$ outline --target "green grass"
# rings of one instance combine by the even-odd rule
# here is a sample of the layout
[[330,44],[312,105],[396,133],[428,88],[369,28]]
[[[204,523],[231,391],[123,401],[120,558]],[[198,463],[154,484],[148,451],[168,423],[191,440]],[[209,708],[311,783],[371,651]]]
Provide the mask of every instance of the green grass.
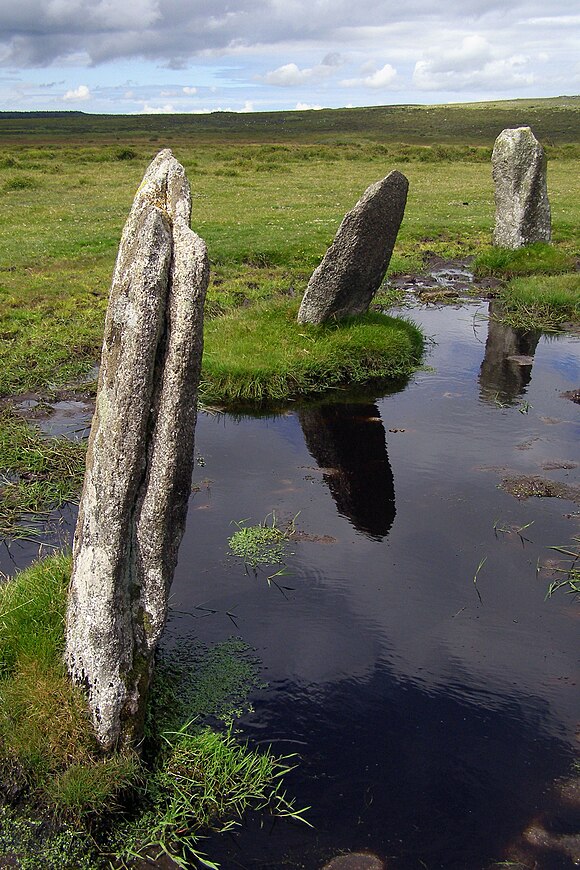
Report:
[[44,438],[23,419],[9,409],[0,410],[0,537],[22,538],[34,536],[35,518],[76,498],[79,494],[84,473],[86,447],[84,443],[63,438]]
[[1,112],[3,138],[8,142],[49,141],[55,148],[65,143],[76,142],[84,150],[90,145],[101,143],[108,146],[112,160],[119,149],[119,138],[126,147],[138,150],[152,140],[156,142],[189,138],[201,143],[210,141],[222,144],[307,142],[313,145],[331,142],[338,148],[352,144],[356,147],[368,141],[375,143],[451,144],[490,145],[504,127],[528,125],[551,147],[578,142],[578,117],[580,113],[580,98],[575,96],[513,100],[430,106],[404,105],[313,111],[289,111],[252,113],[241,116],[231,112],[220,112],[209,115],[89,115],[78,112]]
[[206,328],[206,344],[200,390],[202,401],[207,404],[243,405],[249,403],[274,403],[300,396],[316,394],[347,385],[360,384],[373,380],[405,377],[416,368],[421,358],[423,347],[423,336],[412,323],[372,312],[362,317],[322,326],[305,325],[296,323],[297,305],[296,301],[278,300],[252,308],[238,310],[209,322]]
[[147,783],[146,809],[122,834],[124,844],[123,851],[127,857],[147,855],[155,860],[167,855],[184,870],[191,867],[190,858],[193,853],[203,865],[212,868],[218,866],[200,853],[199,832],[212,829],[224,832],[231,828],[247,809],[266,810],[280,817],[289,816],[303,821],[304,809],[298,811],[287,799],[282,789],[282,776],[290,770],[289,758],[278,758],[268,749],[258,752],[238,740],[230,727],[223,734],[207,727],[193,731],[186,727],[176,733],[165,734],[166,748],[161,764],[155,768]]
[[[21,868],[60,867],[64,870],[108,866],[108,860],[128,860],[135,855],[168,853],[184,867],[188,852],[196,852],[199,835],[208,828],[225,829],[237,821],[248,807],[281,815],[302,816],[282,792],[282,779],[291,761],[248,747],[233,731],[233,716],[247,705],[247,694],[256,681],[256,668],[241,641],[232,641],[213,650],[192,647],[162,656],[152,684],[146,739],[141,757],[131,750],[103,755],[94,738],[83,692],[70,684],[63,663],[65,602],[72,563],[69,555],[59,554],[40,561],[0,586],[0,771],[7,805],[0,814],[0,846]],[[217,730],[204,724],[210,715],[227,723]]]
[[534,275],[555,274],[568,272],[574,269],[574,258],[564,251],[544,242],[539,242],[513,250],[496,247],[486,248],[477,255],[474,261],[474,273],[479,276],[492,276],[506,278],[523,275]]
[[64,603],[70,577],[70,557],[60,554],[35,564],[0,587],[0,766],[12,772],[11,779],[22,788],[30,789],[64,815],[82,813],[81,803],[73,795],[75,774],[82,768],[90,781],[90,789],[85,791],[90,806],[96,789],[103,800],[113,801],[126,777],[132,774],[136,760],[129,754],[103,759],[93,736],[84,696],[70,685],[63,663],[64,641]]
[[250,526],[245,525],[245,521],[234,522],[238,529],[230,538],[228,542],[232,555],[242,559],[246,565],[254,569],[262,565],[278,565],[283,564],[286,553],[287,534],[276,523],[274,515],[270,525],[266,520],[262,523]]
[[532,328],[547,331],[556,331],[562,329],[563,325],[569,322],[578,322],[580,318],[580,272],[567,274],[546,276],[537,276],[513,279],[500,291],[499,298],[502,308],[501,319],[514,327]]
[[[549,586],[546,597],[549,598],[557,592],[563,590],[567,593],[573,595],[576,600],[580,593],[580,536],[573,536],[571,545],[567,546],[557,546],[550,548],[554,551],[566,557],[567,561],[564,567],[558,566],[550,566],[549,572],[559,574],[558,578],[552,581]],[[580,765],[580,761],[576,763]]]

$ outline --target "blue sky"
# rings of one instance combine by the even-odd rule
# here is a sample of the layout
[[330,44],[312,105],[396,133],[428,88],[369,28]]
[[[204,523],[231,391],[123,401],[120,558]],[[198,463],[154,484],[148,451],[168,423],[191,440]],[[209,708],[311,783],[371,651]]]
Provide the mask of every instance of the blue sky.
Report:
[[0,0],[0,110],[72,110],[112,113],[247,111],[417,103],[432,103],[577,94],[580,90],[580,17],[576,0],[464,0],[452,3],[441,0],[407,0],[403,4],[378,0],[171,0]]

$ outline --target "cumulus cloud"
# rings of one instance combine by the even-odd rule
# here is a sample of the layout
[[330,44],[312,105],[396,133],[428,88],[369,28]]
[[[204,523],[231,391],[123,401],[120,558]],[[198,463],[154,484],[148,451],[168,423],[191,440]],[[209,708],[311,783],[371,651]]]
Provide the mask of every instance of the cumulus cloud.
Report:
[[266,73],[261,79],[267,84],[284,87],[290,87],[313,82],[319,82],[327,78],[333,74],[336,68],[340,66],[342,62],[341,56],[337,53],[331,53],[326,56],[321,63],[312,67],[300,69],[295,62],[288,63]]
[[[59,90],[69,90],[61,108],[88,98],[95,111],[111,111],[111,103],[103,103],[103,79],[118,87],[117,101],[128,88],[135,92],[135,109],[160,112],[166,103],[179,110],[188,99],[208,95],[217,76],[221,80],[215,103],[239,106],[246,100],[269,109],[293,104],[304,97],[308,104],[342,105],[346,87],[350,103],[378,102],[393,90],[405,101],[418,101],[425,95],[442,102],[464,92],[470,98],[529,94],[532,87],[535,96],[569,93],[578,81],[577,25],[580,20],[575,0],[462,0],[461,4],[437,3],[433,0],[410,0],[398,5],[386,0],[263,0],[125,0],[20,0],[7,2],[0,3],[0,66],[22,82],[25,68],[55,69],[41,77],[45,80],[66,78]],[[139,82],[148,86],[147,93],[122,73],[115,82],[111,72],[120,63],[139,67]],[[30,101],[23,100],[17,86],[5,86],[3,104],[34,108]],[[89,80],[94,93],[80,94],[76,81]],[[161,98],[160,89],[174,87],[178,96]],[[84,67],[100,68],[89,79],[80,70]],[[286,102],[279,92],[292,94]]]
[[90,99],[91,95],[88,86],[81,84],[77,88],[73,90],[69,90],[63,95],[62,99],[65,101],[85,101]]
[[366,87],[376,89],[386,88],[392,85],[397,77],[397,70],[391,64],[387,63],[382,68],[374,70],[367,75],[362,77],[342,80],[341,85],[345,87]]
[[413,85],[422,90],[451,91],[474,90],[481,88],[500,90],[509,90],[515,86],[531,85],[534,81],[534,75],[528,68],[529,58],[522,54],[512,54],[501,56],[500,51],[480,35],[468,35],[463,38],[460,44],[447,49],[440,47],[435,51],[427,52],[425,58],[416,62],[413,74]]
[[296,110],[321,110],[324,106],[314,104],[310,104],[302,102],[298,102],[295,107]]

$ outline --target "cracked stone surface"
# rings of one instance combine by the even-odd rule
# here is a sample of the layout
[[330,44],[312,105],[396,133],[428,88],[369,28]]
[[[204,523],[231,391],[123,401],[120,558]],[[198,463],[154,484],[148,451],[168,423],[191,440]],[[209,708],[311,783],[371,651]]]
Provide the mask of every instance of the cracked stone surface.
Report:
[[191,195],[185,171],[166,148],[152,161],[138,190],[122,234],[107,310],[96,404],[87,453],[87,466],[73,549],[73,570],[68,601],[65,660],[72,679],[86,689],[97,738],[104,748],[140,739],[154,651],[166,620],[168,594],[185,525],[194,455],[194,435],[203,340],[203,304],[210,274],[205,242],[190,229]]

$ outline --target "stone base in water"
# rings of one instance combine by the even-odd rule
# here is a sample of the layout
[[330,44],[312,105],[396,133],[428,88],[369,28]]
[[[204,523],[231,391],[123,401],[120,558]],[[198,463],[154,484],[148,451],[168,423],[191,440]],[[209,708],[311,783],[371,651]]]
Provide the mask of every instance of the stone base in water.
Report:
[[387,865],[380,859],[376,856],[368,853],[350,853],[333,858],[329,863],[325,864],[322,870],[387,870]]

